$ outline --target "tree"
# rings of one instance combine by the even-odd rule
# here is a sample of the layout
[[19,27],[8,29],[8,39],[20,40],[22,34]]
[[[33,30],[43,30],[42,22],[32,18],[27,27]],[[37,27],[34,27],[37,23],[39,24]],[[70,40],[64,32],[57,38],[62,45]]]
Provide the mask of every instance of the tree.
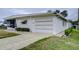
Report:
[[54,14],[60,13],[60,10],[56,10],[55,12],[54,10]]
[[69,16],[68,15],[67,10],[65,10],[60,13],[60,14],[64,16],[65,17]]
[[52,13],[52,10],[49,10],[46,12],[51,13]]
[[57,10],[54,12],[59,13],[60,13],[60,10]]

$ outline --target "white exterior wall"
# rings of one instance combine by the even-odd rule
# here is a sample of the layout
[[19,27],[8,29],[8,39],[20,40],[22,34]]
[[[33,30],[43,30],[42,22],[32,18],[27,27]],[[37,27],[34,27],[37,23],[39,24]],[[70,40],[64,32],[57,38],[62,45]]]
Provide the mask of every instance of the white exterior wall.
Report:
[[[20,18],[16,19],[16,21],[17,27],[24,28],[29,28],[32,32],[33,30],[33,24],[34,20],[32,19],[31,21],[31,18]],[[20,23],[25,20],[27,20],[27,23],[25,24]]]
[[[39,17],[27,18],[20,18],[16,19],[17,27],[25,28],[29,28],[32,32],[36,32],[47,33],[53,33],[53,20],[51,16],[47,17]],[[27,20],[27,24],[22,24],[21,22],[25,20]]]
[[[50,16],[46,17],[35,17],[31,18],[33,17],[25,18],[20,18],[16,19],[17,27],[25,28],[29,28],[32,32],[36,32],[47,33],[57,34],[64,31],[66,29],[70,27],[71,27],[71,23],[67,22],[65,23],[67,23],[64,27],[63,24],[63,20],[62,20],[59,18],[55,16]],[[25,20],[27,20],[27,24],[22,24],[21,22]]]
[[63,26],[63,20],[59,19],[61,18],[54,17],[53,20],[53,34],[57,34],[62,32],[67,28],[67,24],[66,26]]
[[70,22],[67,22],[67,29],[73,26],[72,25]]

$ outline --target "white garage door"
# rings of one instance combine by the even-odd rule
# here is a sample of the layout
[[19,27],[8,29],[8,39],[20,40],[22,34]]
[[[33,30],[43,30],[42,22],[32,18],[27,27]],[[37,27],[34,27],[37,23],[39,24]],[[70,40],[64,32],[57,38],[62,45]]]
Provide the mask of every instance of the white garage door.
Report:
[[53,25],[52,19],[46,19],[48,18],[44,19],[45,18],[41,19],[43,18],[36,20],[35,21],[35,27],[34,25],[35,32],[48,33],[52,33],[53,31],[53,26],[52,23]]

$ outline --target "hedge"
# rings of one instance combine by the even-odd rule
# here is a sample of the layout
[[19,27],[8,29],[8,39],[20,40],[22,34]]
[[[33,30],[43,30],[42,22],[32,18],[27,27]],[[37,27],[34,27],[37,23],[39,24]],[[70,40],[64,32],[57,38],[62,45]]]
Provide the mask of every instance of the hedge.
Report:
[[31,30],[28,28],[16,28],[17,31],[25,31],[29,32]]
[[65,35],[68,36],[70,36],[68,35],[72,32],[73,28],[69,28],[65,30]]

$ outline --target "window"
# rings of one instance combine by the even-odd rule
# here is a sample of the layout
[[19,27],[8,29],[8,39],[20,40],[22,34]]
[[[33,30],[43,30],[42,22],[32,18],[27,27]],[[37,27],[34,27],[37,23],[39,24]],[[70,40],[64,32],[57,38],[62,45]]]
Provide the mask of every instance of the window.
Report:
[[63,21],[62,25],[63,23],[63,26],[66,26],[66,21]]
[[25,24],[27,23],[27,20],[25,20],[20,23]]

